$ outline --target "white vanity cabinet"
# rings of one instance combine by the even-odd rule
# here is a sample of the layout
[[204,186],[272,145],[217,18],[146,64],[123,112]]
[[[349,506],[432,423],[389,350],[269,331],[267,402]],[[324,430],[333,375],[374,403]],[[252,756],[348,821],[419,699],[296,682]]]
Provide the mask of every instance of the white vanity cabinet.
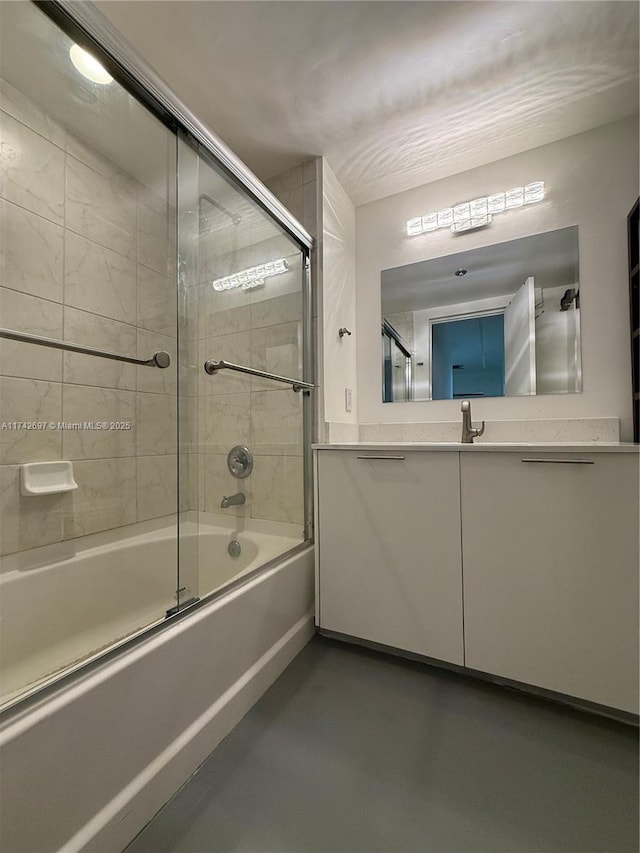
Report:
[[458,453],[362,450],[321,450],[317,451],[318,520],[318,627],[456,664],[463,664],[462,592]]
[[461,476],[465,638],[466,667],[634,713],[638,713],[638,455],[625,453],[545,452],[483,452],[475,450],[460,454]]

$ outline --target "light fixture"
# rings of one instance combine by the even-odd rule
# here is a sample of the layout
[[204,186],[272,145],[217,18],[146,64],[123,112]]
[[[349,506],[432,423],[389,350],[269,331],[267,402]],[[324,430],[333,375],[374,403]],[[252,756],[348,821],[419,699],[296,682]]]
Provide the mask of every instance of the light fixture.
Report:
[[461,277],[467,274],[469,270],[462,268],[459,269],[455,271],[455,276]]
[[523,206],[544,200],[544,181],[537,181],[524,186],[517,187],[485,197],[481,197],[432,213],[410,219],[406,224],[408,236],[414,236],[448,226],[453,233],[458,233],[484,227],[492,222],[493,215]]
[[100,63],[90,54],[78,45],[74,43],[69,51],[71,60],[76,69],[85,77],[91,81],[98,84],[103,85],[109,84],[113,81],[112,77]]
[[264,285],[266,278],[285,273],[289,270],[288,262],[282,258],[277,260],[265,263],[213,281],[213,288],[218,291],[223,291],[239,287],[243,290],[249,290]]

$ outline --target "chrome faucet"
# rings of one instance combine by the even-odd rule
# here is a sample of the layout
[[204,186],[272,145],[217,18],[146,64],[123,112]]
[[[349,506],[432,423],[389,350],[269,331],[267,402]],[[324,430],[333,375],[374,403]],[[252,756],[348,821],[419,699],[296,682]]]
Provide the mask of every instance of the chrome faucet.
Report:
[[474,438],[483,435],[485,428],[485,422],[483,419],[481,428],[477,429],[472,427],[471,408],[471,404],[469,400],[463,400],[461,404],[462,420],[462,435],[461,439],[462,443],[473,443]]
[[237,493],[231,496],[223,496],[221,503],[221,508],[227,508],[233,506],[241,505],[245,504],[246,498],[243,493]]

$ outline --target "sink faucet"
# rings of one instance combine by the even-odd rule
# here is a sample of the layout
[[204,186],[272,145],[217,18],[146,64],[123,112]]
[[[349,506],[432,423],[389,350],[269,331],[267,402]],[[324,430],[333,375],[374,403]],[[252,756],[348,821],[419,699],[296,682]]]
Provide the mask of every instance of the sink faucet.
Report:
[[241,505],[245,504],[246,498],[243,493],[237,493],[231,496],[223,496],[221,503],[221,508],[227,508],[231,506]]
[[479,429],[472,427],[471,409],[471,404],[469,400],[463,400],[461,404],[462,420],[462,435],[461,439],[462,443],[473,443],[474,438],[483,435],[485,428],[485,422],[483,419],[481,428]]

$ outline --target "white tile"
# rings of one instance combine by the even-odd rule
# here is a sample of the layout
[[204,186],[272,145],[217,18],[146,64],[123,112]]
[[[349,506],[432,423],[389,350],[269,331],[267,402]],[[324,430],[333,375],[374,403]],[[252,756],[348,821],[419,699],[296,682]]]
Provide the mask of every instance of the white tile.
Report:
[[198,337],[202,339],[232,333],[247,331],[251,328],[251,317],[252,307],[245,292],[222,292],[216,291],[209,285],[200,296],[198,308],[198,316],[199,322]]
[[69,499],[65,504],[63,523],[63,533],[65,539],[73,538],[134,523],[136,519],[136,467],[129,458],[101,460],[78,461],[74,465],[74,475],[79,487],[76,491],[69,493]]
[[315,237],[318,237],[317,220],[317,209],[318,205],[317,194],[317,184],[314,182],[303,185],[303,214],[301,222],[310,234]]
[[289,188],[279,187],[277,192],[274,193],[291,214],[301,222],[304,214],[304,193],[302,183],[294,188]]
[[174,396],[146,393],[137,393],[136,420],[137,446],[137,455],[171,455],[177,451],[177,401]]
[[292,322],[300,322],[302,314],[302,292],[298,290],[294,292],[255,301],[251,306],[251,325],[252,329]]
[[[278,375],[293,378],[302,378],[301,349],[299,345],[301,330],[298,323],[286,323],[252,330],[251,339],[251,365],[257,369]],[[252,377],[252,390],[273,390],[278,387],[273,381]]]
[[0,529],[2,533],[0,540],[0,553],[4,555],[61,541],[63,510],[67,495],[31,496],[22,496],[20,492],[20,466],[0,466]]
[[135,184],[128,188],[115,183],[72,157],[67,157],[66,199],[66,227],[103,246],[134,260],[136,259],[136,199]]
[[146,329],[158,332],[165,335],[175,337],[177,333],[177,299],[176,284],[174,280],[138,264],[137,271],[137,325]]
[[87,144],[76,135],[67,134],[66,149],[68,155],[101,175],[111,183],[123,188],[125,192],[134,192],[135,180],[112,161],[102,155],[92,146]]
[[311,182],[315,182],[317,178],[316,171],[316,161],[317,157],[306,161],[302,164],[303,172],[303,184],[307,184]]
[[286,455],[294,456],[302,454],[302,444],[303,438],[302,425],[303,421],[302,414],[303,399],[301,394],[287,389],[255,392],[251,394],[251,447],[256,454]]
[[176,455],[142,457],[137,460],[137,503],[138,521],[174,514],[177,510],[177,459]]
[[255,518],[292,523],[303,523],[304,512],[303,463],[302,457],[270,456],[256,456],[252,476],[252,492],[251,515]]
[[[0,411],[2,412],[0,430],[0,462],[4,464],[13,463],[23,463],[61,459],[62,437],[61,431],[48,427],[51,423],[56,424],[62,420],[61,393],[60,383],[26,379],[0,377]],[[44,424],[43,428],[4,427],[15,422],[25,424]]]
[[204,417],[200,435],[201,451],[211,454],[220,453],[227,454],[234,445],[246,445],[250,443],[251,435],[251,395],[247,393],[234,394],[211,396],[201,399],[200,404]]
[[[136,327],[65,305],[64,312],[64,339],[71,342],[135,357],[137,353],[137,340]],[[136,390],[136,369],[134,365],[75,353],[65,353],[63,359],[63,374],[65,383],[97,386],[127,390]]]
[[[63,419],[65,423],[82,424],[88,428],[65,429],[63,433],[63,458],[72,460],[85,459],[101,459],[136,455],[135,425],[135,392],[76,385],[63,385]],[[103,429],[93,429],[88,426],[97,424],[108,425]]]
[[171,208],[157,209],[138,199],[138,262],[150,268],[163,275],[175,277],[175,222]]
[[64,231],[62,227],[9,202],[0,199],[0,283],[8,287],[58,302],[62,302],[63,286]]
[[[58,339],[62,338],[62,305],[17,291],[0,288],[0,326],[22,332]],[[5,340],[0,340],[0,362],[2,373],[9,376],[56,381],[62,381],[62,352],[38,345]]]
[[64,300],[67,305],[114,319],[130,323],[134,321],[136,314],[136,264],[120,254],[67,230],[65,234],[65,275]]
[[0,78],[0,109],[12,116],[12,117],[57,146],[63,148],[65,144],[66,134],[64,127],[54,120],[16,88],[4,80]]
[[[303,167],[301,163],[288,170],[275,176],[266,183],[270,187],[276,187],[278,191],[294,189],[303,185]],[[277,194],[274,188],[274,194]]]
[[7,200],[19,205],[58,224],[62,224],[64,219],[64,199],[65,156],[63,151],[7,114],[2,112],[0,128],[0,195]]

